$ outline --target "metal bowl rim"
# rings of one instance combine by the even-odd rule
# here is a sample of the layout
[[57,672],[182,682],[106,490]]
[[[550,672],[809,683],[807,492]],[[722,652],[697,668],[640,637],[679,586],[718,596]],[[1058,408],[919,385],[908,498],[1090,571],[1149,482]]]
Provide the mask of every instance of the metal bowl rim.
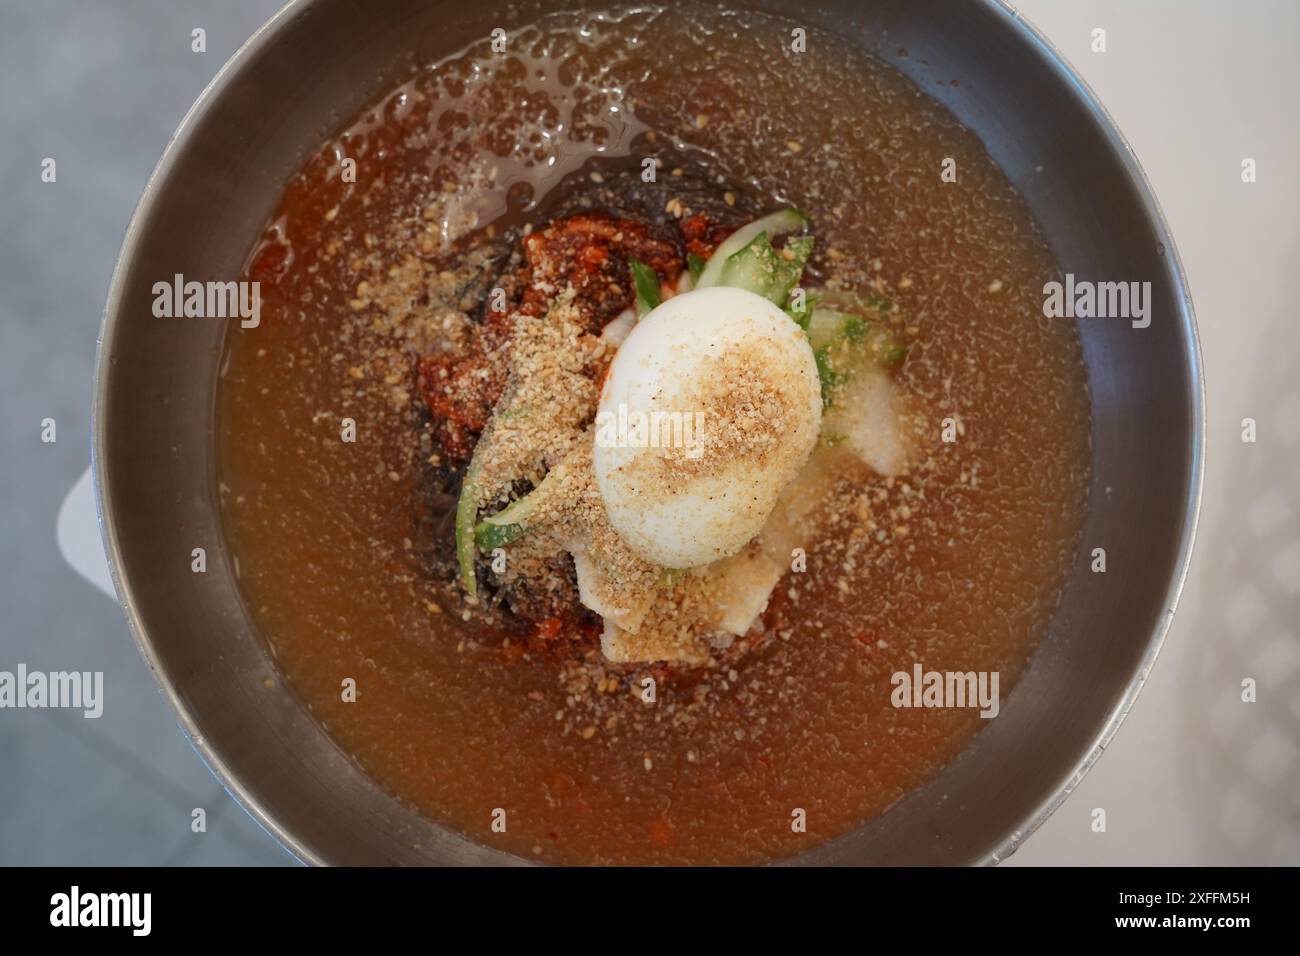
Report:
[[[105,463],[109,364],[129,267],[157,201],[157,185],[171,174],[183,140],[218,101],[234,74],[255,54],[274,43],[283,26],[318,0],[289,0],[237,49],[207,84],[171,136],[132,214],[111,278],[96,352],[92,412],[91,464],[97,516],[113,583],[137,648],[176,715],[189,742],[217,780],[262,827],[302,862],[320,866],[327,861],[296,837],[250,793],[200,731],[197,720],[158,661],[143,625],[125,569],[112,511],[113,494]],[[1205,427],[1205,394],[1199,335],[1185,272],[1168,224],[1135,153],[1100,100],[1056,46],[1004,0],[977,0],[1023,41],[1071,88],[1101,130],[1113,154],[1119,159],[1155,233],[1162,238],[1171,278],[1180,298],[1176,309],[1188,344],[1183,356],[1191,388],[1191,458],[1178,551],[1166,590],[1163,611],[1150,636],[1143,657],[1125,692],[1089,749],[1076,763],[1074,770],[1030,816],[1026,823],[973,864],[994,865],[1008,857],[1065,801],[1101,755],[1136,702],[1166,638],[1189,570],[1203,490]]]

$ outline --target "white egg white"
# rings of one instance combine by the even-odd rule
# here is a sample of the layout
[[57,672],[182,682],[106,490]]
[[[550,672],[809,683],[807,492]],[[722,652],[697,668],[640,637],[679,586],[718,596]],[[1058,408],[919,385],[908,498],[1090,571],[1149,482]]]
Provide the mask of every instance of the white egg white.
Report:
[[[761,530],[781,492],[808,459],[820,427],[822,404],[816,362],[806,336],[787,314],[767,299],[739,288],[713,287],[676,295],[650,312],[630,331],[611,364],[600,398],[594,452],[595,475],[611,524],[632,549],[649,562],[674,569],[702,566],[737,553]],[[706,454],[710,428],[719,426],[707,400],[696,410],[718,360],[730,350],[751,353],[757,342],[766,360],[754,371],[783,394],[783,429],[777,446],[766,450],[761,468],[741,455],[688,481],[655,482],[643,456],[664,455],[663,444],[691,437],[690,424],[673,433],[671,417],[700,412]],[[641,423],[660,415],[659,447],[643,447],[634,428],[639,415]]]

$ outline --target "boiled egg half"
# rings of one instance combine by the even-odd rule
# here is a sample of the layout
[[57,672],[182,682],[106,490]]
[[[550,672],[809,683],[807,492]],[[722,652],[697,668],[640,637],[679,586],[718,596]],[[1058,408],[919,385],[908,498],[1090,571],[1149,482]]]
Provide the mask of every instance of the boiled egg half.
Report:
[[781,492],[806,462],[816,442],[821,423],[822,401],[817,365],[805,332],[782,310],[766,298],[742,289],[714,286],[677,295],[650,311],[632,328],[613,359],[602,388],[594,436],[595,478],[612,526],[634,552],[653,565],[681,569],[703,566],[737,553],[761,531]]

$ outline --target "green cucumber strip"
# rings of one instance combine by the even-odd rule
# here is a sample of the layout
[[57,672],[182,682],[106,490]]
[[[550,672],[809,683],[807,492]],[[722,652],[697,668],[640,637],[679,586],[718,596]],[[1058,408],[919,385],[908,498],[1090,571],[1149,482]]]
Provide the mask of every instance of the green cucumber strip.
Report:
[[475,528],[474,537],[475,543],[479,551],[489,554],[498,548],[511,543],[527,534],[529,530],[527,526],[520,524],[495,525],[483,520]]
[[767,298],[780,307],[784,307],[793,288],[798,285],[804,265],[812,251],[813,241],[812,237],[801,237],[789,241],[784,250],[778,252],[771,244],[766,233],[761,232],[743,249],[729,258],[717,282],[718,286],[740,288]]
[[709,259],[695,284],[695,288],[704,288],[720,284],[719,279],[729,259],[750,244],[759,234],[766,233],[769,237],[802,230],[807,223],[806,217],[795,209],[787,208],[759,219],[739,229],[720,244]]
[[636,311],[638,320],[661,303],[661,294],[659,277],[654,269],[634,258],[629,258],[628,263],[633,279],[636,298]]
[[707,264],[706,260],[700,256],[694,253],[689,253],[687,257],[687,262],[688,270],[694,286],[698,285],[699,279]]
[[535,488],[523,497],[514,501],[499,511],[483,519],[483,523],[498,526],[505,526],[513,524],[526,524],[560,483],[560,476],[564,467],[563,461],[549,472]]
[[476,547],[474,531],[478,508],[479,485],[478,480],[487,445],[490,440],[490,431],[485,431],[481,436],[462,480],[462,486],[456,509],[455,538],[456,550],[462,583],[471,596],[477,596],[477,582],[474,565],[476,553]]
[[521,538],[530,531],[533,523],[531,519],[559,485],[564,465],[562,462],[549,472],[539,485],[526,495],[479,522],[474,529],[474,540],[478,550],[487,553]]

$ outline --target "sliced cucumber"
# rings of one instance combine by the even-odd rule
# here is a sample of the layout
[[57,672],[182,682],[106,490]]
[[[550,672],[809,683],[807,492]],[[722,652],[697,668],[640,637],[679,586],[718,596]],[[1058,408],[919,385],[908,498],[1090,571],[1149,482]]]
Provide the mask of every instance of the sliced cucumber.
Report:
[[695,284],[695,288],[704,288],[720,284],[720,277],[729,259],[750,244],[759,234],[766,233],[769,237],[782,235],[803,229],[807,223],[806,216],[794,209],[788,208],[759,219],[739,229],[720,244],[705,265]]
[[474,540],[478,551],[488,554],[524,536],[530,530],[527,526],[520,524],[496,525],[490,524],[485,521],[477,524],[474,533]]
[[470,462],[463,477],[461,490],[456,509],[455,534],[456,549],[461,579],[466,591],[472,596],[477,595],[477,582],[474,565],[476,553],[476,547],[474,530],[478,510],[479,476],[491,439],[490,428],[481,435]]
[[[882,368],[894,367],[906,356],[907,348],[894,335],[885,320],[874,321],[856,313],[827,308],[815,308],[809,318],[806,329],[813,350],[821,383],[824,408],[832,405],[836,390],[850,378],[855,367],[867,364]],[[883,299],[884,309],[868,299],[867,305],[881,313],[892,309]]]
[[789,241],[783,250],[778,252],[772,245],[766,233],[759,233],[746,247],[729,258],[718,280],[718,286],[744,289],[768,299],[780,307],[784,307],[792,291],[798,284],[805,264],[813,248],[813,237],[800,237]]
[[539,509],[551,498],[559,486],[565,467],[562,462],[549,472],[539,485],[523,497],[511,503],[498,512],[483,519],[474,529],[474,539],[479,551],[489,552],[521,538],[535,526]]

